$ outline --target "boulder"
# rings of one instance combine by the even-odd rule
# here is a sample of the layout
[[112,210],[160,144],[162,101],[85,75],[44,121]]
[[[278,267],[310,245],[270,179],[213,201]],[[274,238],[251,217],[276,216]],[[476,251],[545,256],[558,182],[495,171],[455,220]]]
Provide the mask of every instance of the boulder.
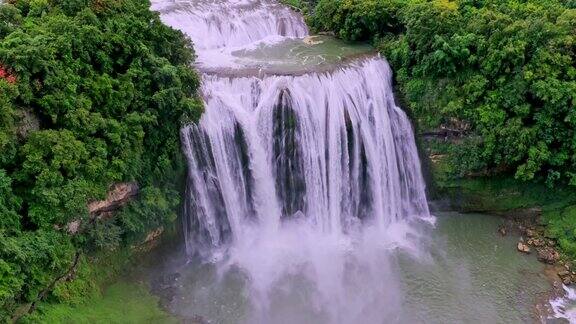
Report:
[[561,270],[563,271],[559,271],[558,274],[560,277],[564,277],[570,275],[570,272],[567,270]]
[[518,251],[525,253],[530,253],[530,247],[526,244],[523,242],[518,242],[517,247]]
[[553,264],[555,263],[559,260],[560,256],[558,252],[554,249],[550,247],[542,247],[537,250],[538,252],[538,260],[549,264]]

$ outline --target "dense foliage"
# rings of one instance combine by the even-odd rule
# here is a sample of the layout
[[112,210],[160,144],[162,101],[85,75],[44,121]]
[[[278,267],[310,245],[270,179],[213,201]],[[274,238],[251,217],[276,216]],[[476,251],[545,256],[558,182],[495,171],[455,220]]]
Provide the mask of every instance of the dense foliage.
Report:
[[492,170],[511,172],[520,180],[541,179],[551,186],[560,183],[576,185],[576,2],[569,0],[520,1],[510,0],[319,0],[311,18],[311,23],[316,30],[333,31],[340,37],[352,40],[373,40],[395,69],[396,79],[405,98],[423,130],[443,127],[461,135],[461,144],[452,148],[452,157],[458,174]]
[[[149,2],[132,0],[16,0],[0,5],[0,322],[11,317],[18,305],[31,302],[58,277],[63,275],[72,264],[77,251],[92,251],[104,248],[114,248],[140,238],[150,229],[175,219],[178,202],[179,179],[183,178],[184,162],[179,150],[179,129],[182,122],[198,118],[201,108],[196,96],[198,77],[189,67],[193,60],[193,53],[188,41],[181,33],[163,25],[156,14],[149,11]],[[140,198],[113,218],[99,221],[89,220],[87,201],[104,198],[110,185],[122,181],[137,181],[141,188]],[[81,219],[82,228],[76,236],[66,232],[67,223]]]

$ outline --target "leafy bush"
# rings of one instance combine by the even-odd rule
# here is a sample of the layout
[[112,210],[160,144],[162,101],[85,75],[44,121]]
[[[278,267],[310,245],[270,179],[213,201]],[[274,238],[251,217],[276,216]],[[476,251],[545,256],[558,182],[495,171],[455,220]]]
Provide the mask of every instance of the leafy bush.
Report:
[[[115,248],[141,238],[151,229],[173,221],[185,165],[179,146],[179,129],[182,123],[200,118],[201,106],[196,93],[199,83],[198,77],[190,67],[194,58],[190,42],[183,34],[163,25],[157,14],[149,11],[149,1],[121,0],[13,0],[0,6],[0,322],[8,319],[19,304],[34,301],[52,280],[64,274],[72,264],[76,250],[88,252]],[[100,221],[88,220],[87,202],[104,198],[110,185],[122,181],[137,181],[141,186],[141,198],[120,213],[120,217]],[[53,296],[58,300],[75,300],[74,294],[82,294],[87,288],[80,282],[57,286]],[[75,220],[82,220],[81,234],[73,236],[66,232],[67,224]]]
[[452,154],[457,161],[467,161],[457,171],[462,174],[489,169],[510,170],[521,180],[542,179],[551,186],[557,183],[576,185],[576,60],[576,12],[573,1],[512,1],[488,0],[484,1],[416,0],[320,0],[311,18],[312,24],[317,30],[331,30],[341,37],[354,40],[374,40],[394,68],[399,86],[418,122],[420,129],[430,129],[441,126],[459,129],[466,135],[467,142]]

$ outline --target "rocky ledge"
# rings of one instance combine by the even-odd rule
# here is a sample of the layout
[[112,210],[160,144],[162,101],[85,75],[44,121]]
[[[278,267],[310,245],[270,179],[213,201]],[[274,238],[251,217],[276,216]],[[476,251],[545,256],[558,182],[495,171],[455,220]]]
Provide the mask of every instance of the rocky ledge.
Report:
[[[109,218],[120,208],[135,198],[139,192],[139,185],[135,182],[127,182],[123,183],[117,183],[112,185],[109,190],[106,199],[94,201],[90,202],[87,207],[89,212],[91,221],[97,220],[101,220]],[[81,220],[79,219],[71,222],[65,227],[70,234],[76,234],[80,230]]]
[[93,201],[88,204],[88,210],[92,218],[104,218],[130,201],[139,193],[139,185],[135,182],[127,182],[125,183],[117,183],[112,185],[105,200]]

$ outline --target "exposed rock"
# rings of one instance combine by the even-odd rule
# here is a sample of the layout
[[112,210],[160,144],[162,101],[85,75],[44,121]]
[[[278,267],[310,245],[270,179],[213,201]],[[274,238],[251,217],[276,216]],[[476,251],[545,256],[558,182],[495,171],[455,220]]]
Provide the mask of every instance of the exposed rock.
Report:
[[144,241],[144,244],[149,243],[158,239],[164,231],[164,227],[160,227],[154,230],[149,233]]
[[550,247],[542,247],[537,250],[538,252],[538,260],[549,264],[553,264],[559,260],[559,253],[554,249]]
[[142,243],[138,245],[132,246],[133,249],[142,252],[149,251],[156,247],[159,241],[160,236],[162,235],[164,231],[164,227],[160,227],[155,229],[148,233],[145,239]]
[[16,110],[18,120],[16,125],[16,129],[17,135],[21,138],[26,138],[29,133],[36,131],[40,129],[40,121],[31,108],[22,108]]
[[539,238],[531,238],[527,240],[528,245],[529,245],[537,247],[541,247],[545,245],[545,241],[543,239]]
[[[89,210],[91,220],[104,220],[112,217],[115,211],[133,199],[138,194],[139,188],[137,182],[129,182],[125,183],[119,183],[112,185],[105,200],[93,201],[88,204],[88,212]],[[79,218],[65,225],[66,230],[73,235],[77,234],[81,229],[82,222]]]
[[518,228],[521,233],[526,233],[526,236],[529,236],[527,232],[530,225],[530,231],[534,233],[534,229],[532,226],[539,223],[538,221],[542,213],[542,209],[538,207],[532,208],[522,208],[510,210],[502,211],[494,211],[490,213],[492,213],[506,217],[508,219],[513,220],[519,224]]
[[517,247],[518,251],[525,253],[529,253],[531,252],[529,246],[523,242],[518,242]]
[[71,222],[67,225],[67,229],[68,233],[72,234],[76,234],[79,230],[80,229],[81,221],[80,220],[76,220],[72,222]]
[[111,216],[106,212],[111,212],[116,210],[127,203],[134,197],[138,194],[139,188],[137,182],[128,182],[126,183],[119,183],[112,185],[105,200],[95,201],[88,204],[88,209],[91,216],[100,218],[102,216]]
[[303,42],[308,45],[315,45],[323,43],[324,42],[320,40],[316,40],[319,38],[316,36],[308,36],[303,39]]
[[558,274],[560,277],[564,277],[570,275],[570,272],[567,270],[561,270],[563,271],[559,271]]
[[525,232],[527,237],[531,238],[535,236],[536,234],[536,232],[532,229],[527,228]]
[[447,155],[445,154],[430,154],[429,157],[432,163],[438,163],[442,161]]
[[507,235],[507,231],[505,226],[504,225],[500,225],[502,226],[499,226],[498,231],[502,236],[506,236]]

